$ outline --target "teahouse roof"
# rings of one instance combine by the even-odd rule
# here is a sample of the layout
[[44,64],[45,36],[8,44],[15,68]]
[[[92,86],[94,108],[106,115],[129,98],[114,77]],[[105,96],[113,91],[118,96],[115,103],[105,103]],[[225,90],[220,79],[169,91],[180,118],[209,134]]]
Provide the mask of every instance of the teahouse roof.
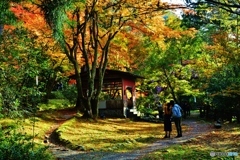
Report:
[[[135,79],[139,78],[143,79],[144,77],[128,72],[121,71],[117,70],[113,70],[107,69],[106,68],[104,78],[107,79],[116,78],[120,78]],[[86,76],[87,72],[81,72],[81,77],[84,78]],[[76,76],[75,75],[71,75],[71,76],[68,77],[74,79],[75,79]],[[96,79],[98,79],[98,71],[99,71],[97,68],[96,73],[97,71],[96,75]]]

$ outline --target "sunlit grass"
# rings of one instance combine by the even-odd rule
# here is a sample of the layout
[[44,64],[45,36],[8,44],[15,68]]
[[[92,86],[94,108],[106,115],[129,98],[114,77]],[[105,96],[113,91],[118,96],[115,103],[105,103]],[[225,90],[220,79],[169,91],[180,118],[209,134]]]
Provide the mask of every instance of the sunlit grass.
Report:
[[37,118],[25,119],[22,123],[23,127],[23,131],[29,135],[33,135],[35,137],[34,140],[37,143],[43,143],[43,141],[47,131],[48,131],[52,128],[51,127],[56,123],[49,121],[44,120],[40,118],[35,117]]
[[[88,150],[94,149],[95,150],[110,151],[121,152],[125,152],[140,148],[148,145],[153,142],[163,138],[164,134],[163,123],[138,122],[135,122],[128,119],[109,119],[99,120],[96,122],[85,120],[80,120],[76,118],[73,118],[62,125],[58,130],[61,136],[61,140],[67,140],[72,144],[70,144],[72,148],[79,146],[83,146]],[[173,130],[173,135],[177,134],[173,126],[174,132]],[[185,131],[187,127],[183,126],[183,130]]]
[[[123,119],[119,118],[111,119],[88,120],[79,118],[76,115],[73,119],[67,120],[59,127],[58,131],[63,141],[68,142],[68,147],[75,149],[82,145],[86,150],[124,152],[129,152],[146,146],[158,140],[160,140],[164,137],[163,123],[139,122],[132,121],[129,119]],[[172,159],[177,160],[181,159],[185,160],[192,159],[211,159],[210,154],[211,151],[220,152],[236,152],[240,153],[240,125],[225,123],[223,127],[207,134],[191,140],[180,145],[174,145],[168,148],[159,150],[143,157],[142,160],[149,160],[154,159],[159,160],[163,159],[170,160]],[[39,144],[43,144],[45,133],[51,130],[54,125],[59,124],[59,120],[63,120],[67,113],[53,111],[52,109],[46,112],[41,112],[41,114],[37,114],[38,117],[21,120],[4,119],[0,120],[0,124],[3,126],[13,126],[18,125],[23,132],[32,135],[34,130],[36,137],[33,141]],[[176,130],[173,123],[173,131],[172,136],[176,136]],[[183,126],[183,132],[189,131],[188,126]],[[230,157],[224,157],[224,159],[230,159]],[[239,160],[239,157],[234,158]]]
[[[29,159],[29,157],[31,157],[35,159],[39,159],[39,156],[44,157],[44,159],[53,160],[55,159],[51,152],[44,147],[46,146],[43,142],[44,137],[45,133],[52,125],[50,122],[42,121],[44,120],[37,118],[31,119],[20,119],[14,118],[16,119],[3,118],[5,119],[0,119],[0,128],[3,142],[1,142],[1,147],[3,155],[0,155],[0,159],[4,157],[9,156],[10,159],[14,158],[21,159]],[[34,138],[30,138],[33,137],[34,135]]]
[[55,123],[53,122],[44,120],[40,118],[34,117],[36,118],[18,119],[6,119],[8,118],[2,119],[0,120],[0,124],[3,128],[5,127],[9,127],[13,126],[15,128],[20,132],[24,134],[30,135],[35,137],[34,140],[34,142],[41,144],[43,143],[44,137],[47,131],[51,129],[51,125],[52,127]]
[[57,112],[57,110],[62,109],[70,108],[70,103],[67,101],[63,99],[50,99],[48,103],[49,104],[41,104],[39,105],[40,111],[35,116],[24,118],[14,118],[16,119],[4,118],[0,119],[0,125],[3,126],[13,126],[18,127],[18,131],[34,136],[34,142],[41,144],[43,141],[47,131],[51,130],[52,126],[56,125],[58,120],[64,120],[65,118],[63,114],[62,116],[62,113]]

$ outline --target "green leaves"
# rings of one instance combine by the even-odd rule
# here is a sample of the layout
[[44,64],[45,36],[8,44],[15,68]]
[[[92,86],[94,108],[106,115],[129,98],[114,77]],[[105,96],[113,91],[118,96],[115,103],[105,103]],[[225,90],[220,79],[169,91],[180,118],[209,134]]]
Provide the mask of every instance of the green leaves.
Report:
[[195,1],[197,0],[188,0],[187,3],[188,5],[193,7],[194,8],[205,8],[203,9],[209,8],[213,8],[211,7],[217,8],[221,8],[226,11],[230,13],[237,14],[239,14],[240,16],[240,13],[238,9],[239,9],[240,4],[238,0],[207,0],[203,1],[199,0]]
[[79,3],[83,3],[86,1],[82,0],[43,0],[41,4],[39,4],[40,9],[41,9],[45,19],[48,24],[52,29],[54,38],[59,42],[62,47],[65,45],[64,40],[65,40],[64,29],[68,28],[69,26],[65,25],[67,24],[71,21],[70,20],[67,14],[69,14],[66,12],[70,11],[70,9],[74,10],[75,5],[76,5]]
[[0,11],[1,9],[0,16],[0,25],[9,24],[14,24],[16,22],[16,18],[14,14],[9,10],[10,8],[10,4],[8,0],[3,0],[1,1],[0,2]]
[[[19,117],[23,115],[23,113],[28,113],[34,111],[38,102],[36,94],[37,93],[35,77],[41,73],[43,69],[47,68],[44,56],[42,52],[41,48],[37,48],[33,39],[29,38],[30,36],[29,32],[21,28],[16,29],[9,32],[4,32],[1,38],[0,44],[0,48],[1,52],[0,57],[1,61],[0,62],[1,71],[0,81],[1,79],[0,89],[1,97],[0,97],[2,105],[0,106],[5,113],[5,117],[8,113],[8,116],[15,117]],[[40,87],[42,84],[41,80]]]
[[54,158],[47,152],[47,147],[34,147],[34,144],[30,143],[33,141],[31,141],[33,137],[20,132],[15,128],[8,128],[2,129],[2,127],[0,124],[0,142],[1,140],[0,147],[0,156],[1,154],[0,160],[13,159],[24,159],[29,160],[33,159],[38,160],[49,160]]

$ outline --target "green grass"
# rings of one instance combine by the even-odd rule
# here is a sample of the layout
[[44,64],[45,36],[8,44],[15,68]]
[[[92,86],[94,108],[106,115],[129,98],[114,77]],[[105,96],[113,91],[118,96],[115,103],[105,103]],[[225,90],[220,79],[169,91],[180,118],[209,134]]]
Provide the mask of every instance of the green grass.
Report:
[[[64,123],[58,130],[58,134],[59,133],[63,141],[68,141],[70,147],[74,149],[78,146],[84,146],[86,150],[105,151],[126,152],[141,148],[163,138],[164,134],[163,125],[162,123],[136,122],[132,121],[128,119],[122,119],[118,118],[114,119],[105,119],[96,121],[92,121],[74,118]],[[187,127],[183,126],[183,130],[186,131]],[[174,130],[173,135],[177,132]]]
[[[35,136],[34,141],[35,142],[39,144],[43,144],[44,137],[47,131],[51,129],[51,125],[52,126],[56,123],[49,121],[47,121],[43,119],[39,118],[35,117],[37,118],[17,119],[6,119],[8,118],[2,119],[0,121],[0,126],[4,127],[2,128],[8,127],[12,127],[17,128],[18,131],[28,135],[33,135]],[[35,124],[34,122],[35,120]]]
[[62,99],[50,99],[48,104],[39,104],[40,112],[37,113],[36,117],[30,117],[21,119],[15,118],[17,119],[4,118],[0,119],[0,126],[6,127],[13,126],[17,127],[18,126],[20,132],[23,132],[28,134],[29,135],[33,135],[35,136],[34,141],[39,144],[42,144],[46,133],[47,132],[52,129],[50,128],[55,125],[57,120],[62,119],[63,119],[59,113],[56,111],[62,109],[69,108],[71,107],[70,103],[66,100]]
[[175,145],[166,149],[160,150],[143,157],[141,160],[200,160],[200,159],[204,160],[211,159],[208,149],[209,148],[204,147],[202,150],[200,146],[194,146],[196,147],[190,146]]
[[[100,119],[97,121],[83,119],[76,117],[66,121],[59,127],[57,131],[60,135],[60,138],[67,143],[68,147],[75,149],[82,145],[87,151],[93,150],[100,151],[129,152],[146,146],[154,142],[163,138],[164,134],[162,123],[136,122],[126,119],[115,118],[109,119]],[[209,156],[211,151],[220,152],[236,152],[240,155],[240,125],[225,123],[222,128],[202,136],[180,144],[171,146],[168,148],[158,150],[141,158],[143,160],[185,160],[192,159],[190,160],[209,159],[231,159],[231,157],[217,157],[213,158]],[[1,119],[0,124],[2,126],[21,126],[20,129],[30,135],[34,134],[36,135],[34,142],[39,144],[43,144],[44,137],[47,132],[51,130],[54,125],[59,124],[58,120],[62,120],[62,117],[67,114],[65,111],[47,110],[39,113],[36,118],[27,118],[23,120]],[[176,131],[173,125],[173,131],[172,135],[176,135]],[[184,133],[189,128],[183,126]],[[35,122],[33,131],[33,121]],[[234,159],[240,159],[239,156]]]
[[29,135],[33,135],[33,133],[35,137],[34,141],[39,144],[43,143],[44,137],[47,131],[51,129],[51,125],[52,127],[60,117],[61,118],[59,114],[55,111],[61,109],[69,108],[71,107],[70,103],[66,100],[62,99],[50,99],[48,103],[49,104],[40,104],[39,107],[40,111],[36,116],[38,117],[30,117],[22,119],[12,119],[6,118],[0,119],[0,125],[5,126],[14,126],[12,125],[18,126],[20,131],[23,132],[27,133]]
[[1,149],[0,150],[1,154],[0,158],[7,159],[34,159],[45,159],[52,160],[55,158],[54,157],[47,149],[43,142],[44,136],[46,131],[50,128],[51,124],[49,126],[49,123],[38,118],[35,118],[35,122],[33,125],[33,120],[31,119],[24,119],[26,120],[18,119],[10,119],[6,118],[0,120],[0,131],[2,140],[0,144]]

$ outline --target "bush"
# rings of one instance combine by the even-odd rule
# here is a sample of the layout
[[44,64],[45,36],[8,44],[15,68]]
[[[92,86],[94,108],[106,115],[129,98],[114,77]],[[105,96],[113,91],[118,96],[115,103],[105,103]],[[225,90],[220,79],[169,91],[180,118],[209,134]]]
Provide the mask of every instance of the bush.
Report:
[[64,99],[65,98],[62,92],[63,91],[57,90],[59,91],[52,91],[51,96],[50,94],[50,99]]
[[63,88],[55,91],[52,91],[50,98],[51,99],[66,99],[72,104],[74,104],[76,102],[77,98],[77,90],[75,85],[71,85],[65,84]]
[[66,99],[51,99],[47,102],[49,103],[44,103],[38,104],[40,105],[38,107],[40,111],[52,110],[56,110],[68,108],[72,107],[72,104]]
[[156,105],[154,103],[154,99],[153,101],[152,97],[141,97],[136,100],[136,104],[138,111],[139,111],[145,115],[149,115],[152,114],[156,109],[157,111]]
[[1,140],[0,147],[0,160],[22,160],[20,159],[29,160],[52,160],[54,159],[52,155],[51,154],[47,152],[47,147],[43,146],[35,146],[32,142],[33,137],[22,133],[17,131],[18,130],[12,127],[4,127],[0,126],[0,142]]
[[71,104],[75,104],[77,100],[77,90],[75,85],[65,85],[65,87],[62,92],[62,93],[66,99],[68,99]]

